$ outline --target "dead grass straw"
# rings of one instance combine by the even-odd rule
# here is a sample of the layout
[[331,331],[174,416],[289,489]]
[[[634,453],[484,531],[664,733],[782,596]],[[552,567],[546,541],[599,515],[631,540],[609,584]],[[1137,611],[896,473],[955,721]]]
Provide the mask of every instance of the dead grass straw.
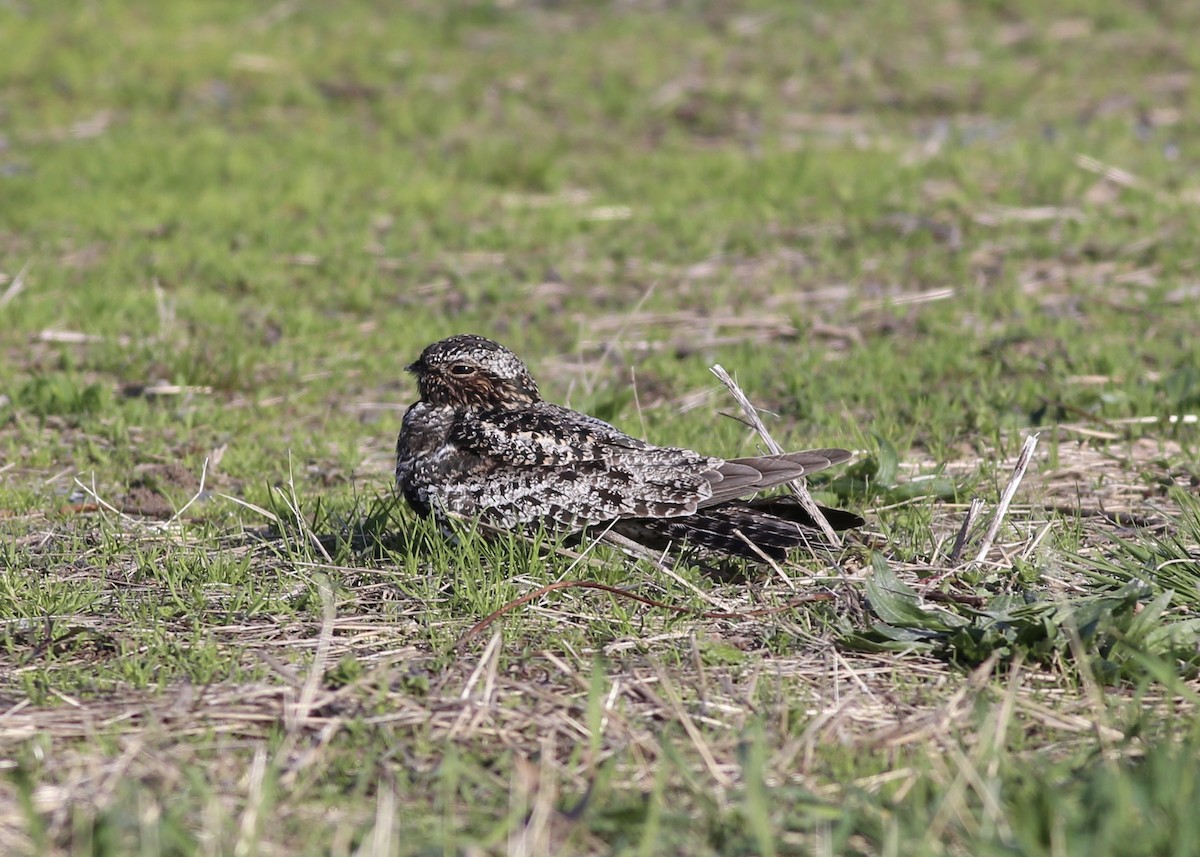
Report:
[[[755,430],[772,453],[781,455],[785,451],[773,438],[760,417],[758,411],[738,385],[720,364],[716,364],[709,369],[721,382],[738,402]],[[841,541],[812,498],[802,479],[792,481],[789,486],[804,509],[819,526],[829,543],[836,547],[841,547]]]

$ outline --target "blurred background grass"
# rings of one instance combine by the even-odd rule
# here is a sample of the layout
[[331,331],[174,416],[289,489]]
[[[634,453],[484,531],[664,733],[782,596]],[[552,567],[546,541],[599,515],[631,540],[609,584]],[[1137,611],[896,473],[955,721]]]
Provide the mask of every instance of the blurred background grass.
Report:
[[[525,355],[554,395],[628,421],[632,401],[609,401],[637,372],[644,415],[659,441],[708,438],[709,416],[654,406],[709,384],[704,368],[716,358],[733,367],[756,400],[782,413],[806,443],[861,443],[866,431],[945,457],[977,436],[998,444],[1001,430],[1078,412],[1126,416],[1189,406],[1200,399],[1192,280],[1197,238],[1194,9],[1117,4],[1048,10],[1035,3],[933,3],[916,8],[830,3],[535,4],[70,3],[7,4],[0,39],[4,58],[0,260],[9,282],[27,265],[23,292],[4,306],[7,387],[54,372],[113,390],[161,382],[214,389],[179,406],[114,395],[92,420],[144,425],[180,422],[198,448],[230,441],[228,472],[277,474],[285,448],[346,468],[366,454],[382,469],[399,414],[363,404],[402,404],[413,392],[398,370],[429,340],[464,329],[495,336]],[[85,343],[38,342],[42,330],[84,333]],[[24,462],[32,430],[3,435]],[[1081,156],[1132,173],[1112,182]],[[737,444],[731,426],[716,437],[720,453]],[[10,393],[10,415],[29,409]]]

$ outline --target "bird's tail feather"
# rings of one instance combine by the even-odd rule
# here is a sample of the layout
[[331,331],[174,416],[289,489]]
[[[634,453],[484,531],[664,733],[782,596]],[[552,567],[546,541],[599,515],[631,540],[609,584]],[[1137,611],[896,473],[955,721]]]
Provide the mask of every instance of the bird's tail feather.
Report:
[[852,457],[852,453],[843,449],[827,448],[780,454],[739,458],[726,461],[720,466],[703,474],[712,486],[711,495],[701,502],[700,506],[714,506],[744,496],[784,484],[848,460]]
[[[764,555],[779,562],[786,557],[787,551],[809,542],[815,524],[799,504],[780,499],[727,504],[704,509],[685,517],[655,519],[630,519],[618,521],[613,530],[658,551],[685,544],[726,553],[760,562]],[[863,524],[863,520],[853,513],[821,508],[834,529],[845,529]]]

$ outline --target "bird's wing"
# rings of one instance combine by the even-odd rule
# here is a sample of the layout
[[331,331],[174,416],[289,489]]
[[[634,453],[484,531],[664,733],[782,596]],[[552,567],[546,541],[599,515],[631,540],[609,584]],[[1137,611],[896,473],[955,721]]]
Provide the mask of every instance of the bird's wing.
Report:
[[452,428],[448,441],[476,463],[450,491],[461,496],[446,499],[451,506],[468,495],[484,498],[477,504],[479,513],[504,526],[544,523],[573,528],[628,517],[672,517],[691,514],[712,494],[713,473],[723,462],[685,449],[657,447],[627,435],[607,423],[545,402],[532,407],[464,417]]
[[698,509],[756,493],[849,459],[849,451],[829,449],[730,460],[708,457],[687,449],[654,446],[628,435],[605,422],[548,402],[526,408],[465,416],[454,425],[447,440],[473,463],[441,489],[448,508],[472,508],[501,527],[543,524],[574,528],[626,518],[672,518],[695,514]]
[[451,429],[448,439],[457,448],[514,465],[533,466],[563,466],[583,461],[598,461],[636,451],[650,449],[649,445],[620,431],[606,422],[550,403],[539,403],[525,408],[468,414],[457,420]]

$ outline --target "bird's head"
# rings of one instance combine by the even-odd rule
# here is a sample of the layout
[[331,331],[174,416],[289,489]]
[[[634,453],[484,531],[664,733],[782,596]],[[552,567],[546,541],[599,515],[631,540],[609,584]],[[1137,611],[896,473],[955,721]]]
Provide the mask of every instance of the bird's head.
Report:
[[509,408],[541,401],[541,395],[527,368],[515,354],[500,344],[478,335],[462,334],[443,339],[426,347],[417,360],[405,368],[416,375],[421,399],[431,404],[484,410]]

